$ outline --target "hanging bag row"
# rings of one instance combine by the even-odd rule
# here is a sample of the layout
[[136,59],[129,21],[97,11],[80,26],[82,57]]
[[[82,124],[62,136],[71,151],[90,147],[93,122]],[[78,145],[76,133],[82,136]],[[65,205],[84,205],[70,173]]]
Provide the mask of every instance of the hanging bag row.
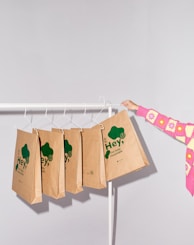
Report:
[[31,133],[25,132],[21,130],[17,130],[17,135],[14,162],[12,189],[22,198],[31,204],[37,203],[42,201],[42,194],[56,199],[65,197],[65,192],[70,192],[75,194],[83,191],[83,187],[88,187],[98,189],[106,188],[107,184],[106,182],[114,179],[131,172],[142,168],[148,165],[148,160],[126,110],[123,110],[115,115],[90,128],[78,129],[53,129],[50,131],[45,130],[33,129]]

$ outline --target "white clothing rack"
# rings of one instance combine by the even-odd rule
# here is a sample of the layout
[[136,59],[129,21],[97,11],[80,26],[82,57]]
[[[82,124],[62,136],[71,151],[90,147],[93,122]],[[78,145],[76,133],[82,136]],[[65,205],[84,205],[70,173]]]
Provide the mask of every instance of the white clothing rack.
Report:
[[[22,111],[26,112],[27,109],[34,110],[50,110],[48,109],[56,110],[75,109],[73,110],[80,109],[107,109],[108,111],[108,117],[112,117],[112,104],[110,103],[0,103],[0,113],[5,112],[18,111]],[[108,183],[108,245],[112,245],[112,232],[113,228],[112,221],[112,193],[113,189],[111,180]]]
[[13,111],[21,111],[27,109],[35,110],[50,109],[73,109],[88,109],[86,108],[93,109],[103,109],[101,108],[107,109],[112,108],[112,104],[110,103],[69,103],[0,103],[0,111],[8,111],[6,110]]

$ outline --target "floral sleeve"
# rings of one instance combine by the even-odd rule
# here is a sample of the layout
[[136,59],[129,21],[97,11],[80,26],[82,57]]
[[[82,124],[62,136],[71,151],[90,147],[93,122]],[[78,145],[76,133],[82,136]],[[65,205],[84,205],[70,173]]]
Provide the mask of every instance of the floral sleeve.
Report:
[[180,141],[186,144],[188,144],[189,141],[193,135],[194,128],[194,124],[188,123],[182,123],[170,117],[168,117],[160,113],[153,109],[148,109],[141,106],[140,105],[136,113],[139,117],[140,116],[144,117],[146,121],[155,126],[167,134]]

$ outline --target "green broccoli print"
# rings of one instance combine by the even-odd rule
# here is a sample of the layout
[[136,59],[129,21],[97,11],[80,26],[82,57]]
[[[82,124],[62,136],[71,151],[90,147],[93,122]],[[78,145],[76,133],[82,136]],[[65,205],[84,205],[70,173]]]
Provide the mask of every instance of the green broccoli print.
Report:
[[110,154],[110,150],[107,150],[105,154],[105,158],[108,159]]
[[29,152],[28,147],[26,143],[22,148],[21,150],[22,156],[26,161],[24,163],[24,168],[25,166],[25,165],[29,163],[30,150]]
[[44,157],[47,157],[49,161],[52,161],[53,157],[53,149],[50,147],[48,142],[46,143],[41,147],[41,151]]
[[20,150],[18,151],[19,155],[17,161],[17,163],[15,167],[16,171],[18,170],[18,169],[20,165],[20,169],[22,166],[24,170],[25,169],[27,164],[29,163],[30,152],[28,148],[27,144],[23,144],[25,145],[21,148],[21,156],[20,154]]
[[16,167],[16,172],[19,166],[19,164],[17,162],[15,169]]
[[64,145],[65,159],[65,164],[68,160],[69,162],[69,159],[72,155],[72,145],[69,144],[68,140],[64,140]]
[[105,144],[106,148],[106,151],[104,156],[107,160],[109,158],[111,153],[110,148],[111,148],[118,145],[119,147],[122,141],[123,144],[124,141],[120,139],[124,139],[126,136],[125,131],[124,133],[124,128],[121,127],[119,128],[115,126],[113,126],[110,130],[108,134],[109,138],[110,138],[115,141],[113,143],[109,142]]
[[121,139],[125,138],[126,135],[124,131],[124,128],[118,128],[115,126],[113,126],[109,132],[108,135],[111,139],[115,140],[117,138],[121,138]]

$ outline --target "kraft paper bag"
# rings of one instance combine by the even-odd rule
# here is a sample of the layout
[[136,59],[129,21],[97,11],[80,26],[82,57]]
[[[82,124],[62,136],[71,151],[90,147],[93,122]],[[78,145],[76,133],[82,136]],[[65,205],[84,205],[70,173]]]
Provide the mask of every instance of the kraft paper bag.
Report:
[[62,130],[64,134],[64,152],[65,156],[64,160],[65,168],[65,188],[66,192],[70,192],[71,193],[76,194],[82,191],[83,191],[82,170],[82,147],[81,134],[81,130],[77,128],[78,129],[75,128],[71,129],[52,129],[55,131],[60,131]]
[[14,164],[13,172],[12,189],[23,199],[30,204],[34,204],[42,202],[42,194],[41,173],[40,150],[39,138],[37,133],[31,133],[23,131],[18,129],[17,132],[17,136],[15,149]]
[[65,138],[64,144],[65,156],[66,177],[66,192],[70,192],[75,194],[80,192],[83,191],[83,179],[82,174],[83,176],[82,165],[82,147],[81,134],[81,130],[79,129],[70,129],[68,130],[64,130]]
[[108,181],[116,178],[126,174],[140,169],[148,165],[149,163],[140,141],[138,137],[131,121],[126,110],[120,112],[105,120],[101,123],[104,129],[102,133],[103,135],[104,150],[105,154],[106,178]]
[[98,125],[97,127],[93,128],[86,128],[82,129],[82,136],[83,168],[83,186],[99,189],[106,188],[107,184],[106,183],[105,164],[104,159],[104,154],[102,136],[102,131],[101,126]]
[[44,194],[50,197],[57,199],[61,198],[65,196],[65,184],[64,161],[64,148],[63,133],[61,132],[56,132],[38,129],[38,131],[40,142],[41,163],[42,177],[42,188],[43,194]]

